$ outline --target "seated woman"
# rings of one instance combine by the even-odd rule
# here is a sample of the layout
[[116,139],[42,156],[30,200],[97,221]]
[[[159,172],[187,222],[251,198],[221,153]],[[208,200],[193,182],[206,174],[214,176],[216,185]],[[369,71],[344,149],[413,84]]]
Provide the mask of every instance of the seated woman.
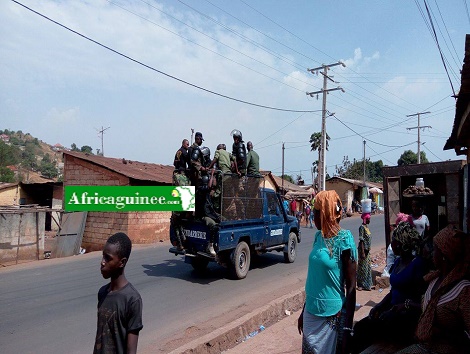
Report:
[[419,302],[426,286],[423,279],[426,272],[425,264],[420,257],[416,256],[420,241],[420,237],[416,229],[407,222],[400,222],[393,232],[392,245],[394,253],[398,256],[390,270],[390,279],[391,289],[381,302],[371,309],[369,316],[356,323],[354,327],[354,353],[360,352],[377,341],[400,342],[403,346],[412,343],[413,336],[421,311],[409,305],[413,302]]
[[423,311],[417,327],[416,336],[420,343],[404,349],[398,353],[470,353],[470,347],[470,236],[459,231],[450,225],[440,231],[434,238],[434,259],[436,270],[426,275],[425,280],[429,282],[428,288],[424,296],[422,305]]

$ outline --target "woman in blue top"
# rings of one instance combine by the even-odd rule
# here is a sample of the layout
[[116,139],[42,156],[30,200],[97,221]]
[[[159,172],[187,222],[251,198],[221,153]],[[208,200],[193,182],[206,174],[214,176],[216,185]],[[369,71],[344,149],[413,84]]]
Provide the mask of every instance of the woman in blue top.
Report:
[[298,320],[298,333],[303,334],[302,347],[302,354],[313,353],[348,353],[350,348],[353,318],[356,299],[356,271],[357,249],[351,232],[340,228],[339,223],[341,219],[342,207],[340,198],[335,191],[322,191],[316,195],[314,209],[314,222],[319,231],[316,232],[313,247],[309,257],[308,271],[305,288],[306,300],[303,310]]
[[357,322],[354,328],[354,353],[359,353],[376,341],[383,341],[406,346],[412,341],[414,332],[420,315],[420,309],[412,306],[413,303],[419,303],[425,289],[424,276],[427,271],[426,264],[420,256],[416,256],[421,240],[418,231],[408,222],[404,221],[399,223],[393,233],[391,245],[394,253],[398,256],[390,269],[390,280],[391,290],[381,301],[371,309],[369,316]]

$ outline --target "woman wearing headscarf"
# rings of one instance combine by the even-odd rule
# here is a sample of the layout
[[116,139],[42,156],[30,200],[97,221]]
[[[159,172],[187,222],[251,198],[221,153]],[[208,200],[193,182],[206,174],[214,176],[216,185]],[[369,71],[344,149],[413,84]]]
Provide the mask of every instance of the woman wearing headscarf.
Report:
[[357,279],[357,290],[366,290],[370,291],[372,286],[372,276],[371,261],[369,252],[371,247],[371,233],[368,226],[370,224],[370,220],[371,216],[370,213],[363,213],[361,216],[362,220],[362,224],[359,228],[359,237],[358,254],[359,258],[358,262]]
[[425,279],[429,284],[422,301],[423,312],[418,323],[416,334],[419,343],[404,349],[398,353],[470,353],[470,236],[449,225],[438,233],[433,239],[434,245],[433,257],[436,270],[426,275]]
[[314,222],[319,231],[315,233],[312,251],[309,256],[308,272],[305,286],[306,298],[303,310],[298,320],[298,332],[303,335],[302,354],[313,353],[346,353],[350,352],[352,328],[356,297],[356,270],[357,250],[353,236],[349,230],[341,229],[339,223],[341,219],[342,207],[340,198],[335,191],[323,191],[316,194],[314,208]]
[[426,273],[425,262],[416,254],[420,244],[420,236],[416,229],[407,222],[400,222],[393,232],[392,243],[393,252],[398,256],[390,270],[390,280],[391,290],[381,301],[371,309],[369,316],[357,322],[354,328],[354,352],[358,353],[377,341],[386,341],[394,343],[400,343],[405,346],[412,343],[413,336],[420,314],[420,310],[410,306],[412,302],[419,302],[425,290],[425,284],[423,278]]

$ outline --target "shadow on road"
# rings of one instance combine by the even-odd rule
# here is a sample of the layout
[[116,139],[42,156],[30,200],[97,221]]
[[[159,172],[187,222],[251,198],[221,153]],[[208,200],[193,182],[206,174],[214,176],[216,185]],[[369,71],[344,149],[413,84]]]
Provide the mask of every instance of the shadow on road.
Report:
[[[194,270],[190,264],[185,263],[183,259],[174,257],[175,259],[169,259],[157,264],[142,264],[145,275],[153,277],[170,277],[204,285],[221,279],[234,280],[230,275],[228,269],[214,262],[210,262],[206,269],[201,271]],[[273,253],[275,254],[252,255],[250,267],[250,270],[257,269],[262,269],[280,263],[284,262],[282,253]]]

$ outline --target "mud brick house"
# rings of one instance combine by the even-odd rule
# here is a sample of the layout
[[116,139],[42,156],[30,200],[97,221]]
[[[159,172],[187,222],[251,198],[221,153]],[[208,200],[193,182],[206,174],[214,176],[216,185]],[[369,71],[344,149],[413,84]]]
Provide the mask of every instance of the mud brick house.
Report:
[[[158,186],[171,185],[174,166],[138,162],[124,159],[112,158],[71,151],[63,151],[64,157],[64,173],[63,186],[77,185],[128,186]],[[108,237],[115,232],[126,232],[135,244],[152,243],[169,239],[169,228],[170,212],[88,212],[83,236],[82,247],[88,251],[101,250]]]

